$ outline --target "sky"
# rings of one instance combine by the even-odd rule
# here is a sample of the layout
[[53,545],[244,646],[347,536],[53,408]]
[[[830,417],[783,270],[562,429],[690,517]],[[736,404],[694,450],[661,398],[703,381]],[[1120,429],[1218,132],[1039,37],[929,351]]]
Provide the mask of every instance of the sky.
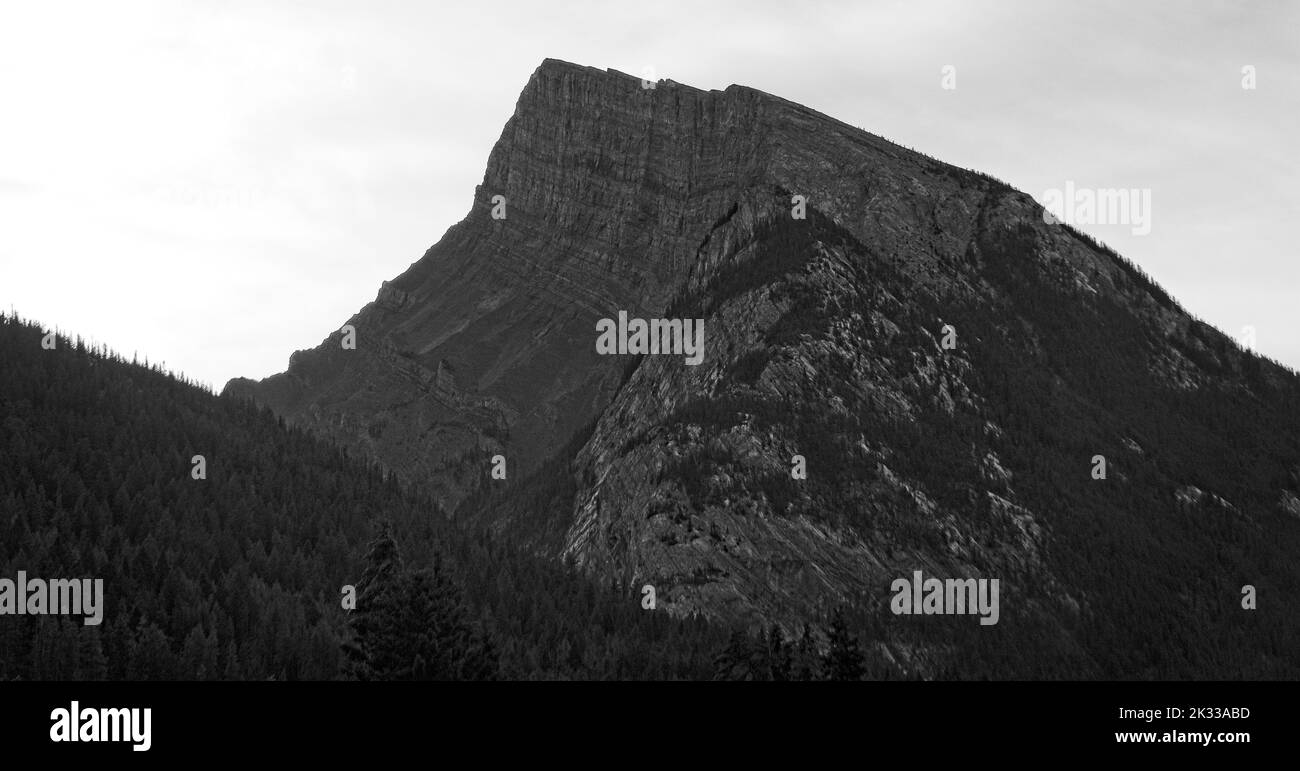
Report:
[[1300,114],[1300,3],[959,1],[851,2],[338,2],[20,2],[0,4],[0,305],[46,325],[164,365],[219,390],[231,376],[263,377],[285,369],[291,352],[318,345],[466,214],[489,154],[529,75],[548,57],[709,89],[739,83],[784,97],[950,163],[991,174],[1043,201],[1053,190],[1140,191],[1141,219],[1075,223],[1139,265],[1194,314],[1293,368],[1300,369],[1300,267],[1292,228],[1300,208],[1300,166],[1293,141]]

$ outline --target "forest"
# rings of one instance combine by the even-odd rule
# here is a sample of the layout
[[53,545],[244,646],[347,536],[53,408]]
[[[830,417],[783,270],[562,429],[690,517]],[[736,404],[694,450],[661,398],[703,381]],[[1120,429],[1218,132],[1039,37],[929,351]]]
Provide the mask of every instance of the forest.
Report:
[[[7,314],[0,323],[0,576],[103,578],[106,596],[103,624],[84,626],[78,616],[0,616],[0,680],[129,679],[133,680],[524,679],[709,679],[730,630],[645,609],[629,586],[604,585],[492,535],[488,526],[459,525],[418,489],[249,403],[226,399],[163,371],[59,335],[52,350],[42,348],[45,329]],[[374,581],[375,541],[391,540],[390,591]],[[434,636],[435,647],[455,651],[458,661],[415,660],[429,642],[420,636],[445,627],[447,638]],[[342,587],[358,588],[356,610],[342,608]],[[206,459],[206,479],[193,479],[191,459],[198,454]],[[462,648],[444,644],[446,639],[473,641]],[[410,660],[393,662],[393,649]]]

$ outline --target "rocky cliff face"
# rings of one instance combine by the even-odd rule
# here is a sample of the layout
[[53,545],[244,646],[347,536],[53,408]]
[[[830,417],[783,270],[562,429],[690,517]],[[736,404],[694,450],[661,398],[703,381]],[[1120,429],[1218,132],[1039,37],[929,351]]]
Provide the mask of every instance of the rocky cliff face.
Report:
[[[743,86],[707,92],[666,81],[649,90],[632,76],[548,60],[534,73],[493,151],[469,215],[349,321],[360,340],[355,351],[344,351],[337,332],[315,349],[294,354],[287,372],[257,383],[237,378],[226,392],[259,400],[285,416],[360,447],[408,477],[436,481],[450,504],[475,482],[488,456],[502,452],[519,473],[533,468],[606,406],[623,364],[596,356],[592,339],[593,321],[624,309],[632,316],[655,317],[689,280],[701,280],[730,256],[739,227],[753,226],[752,197],[776,189],[792,191],[898,260],[908,272],[943,281],[937,255],[960,250],[970,237],[970,219],[984,196],[971,176],[794,104]],[[493,218],[495,196],[504,196],[504,219]]]
[[338,333],[313,350],[295,353],[287,372],[258,383],[240,379],[227,384],[227,393],[255,398],[287,417],[360,447],[408,477],[436,481],[448,502],[455,502],[486,467],[484,459],[500,451],[517,474],[535,467],[606,404],[623,364],[596,356],[592,334],[594,320],[622,309],[641,315],[657,313],[691,271],[699,241],[767,163],[767,138],[756,126],[778,102],[748,88],[709,93],[665,82],[646,90],[636,78],[549,60],[534,73],[492,153],[469,215],[350,321],[359,334],[356,351],[344,351]]
[[[494,149],[469,215],[353,318],[358,349],[343,351],[337,335],[292,358],[287,372],[258,383],[234,380],[226,388],[360,448],[407,476],[436,485],[447,502],[589,570],[656,586],[661,607],[674,612],[795,621],[831,603],[883,610],[891,580],[918,570],[940,577],[1002,579],[1004,618],[1060,640],[1060,650],[1106,672],[1105,657],[1069,630],[1148,611],[1126,588],[1134,580],[1168,584],[1194,604],[1223,591],[1197,566],[1217,560],[1225,531],[1270,553],[1300,546],[1295,506],[1300,435],[1295,374],[1249,354],[1184,311],[1130,263],[1067,227],[1046,223],[1032,198],[984,175],[949,166],[779,98],[743,86],[707,92],[662,80],[651,90],[631,76],[548,60],[534,73]],[[679,355],[598,356],[595,323],[623,311],[640,318],[703,318],[706,326],[703,362],[691,367]],[[1262,553],[1247,561],[1282,585],[1300,587]],[[509,479],[488,482],[489,455],[506,455]],[[493,218],[494,196],[504,196],[504,218]],[[1096,455],[1106,458],[1106,478],[1096,478]]]

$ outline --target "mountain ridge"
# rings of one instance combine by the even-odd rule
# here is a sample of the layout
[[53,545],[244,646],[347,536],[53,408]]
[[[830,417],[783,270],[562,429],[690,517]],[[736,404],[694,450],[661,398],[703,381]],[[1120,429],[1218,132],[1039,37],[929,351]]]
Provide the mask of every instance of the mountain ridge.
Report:
[[[484,308],[502,301],[499,293],[482,286],[502,277],[481,274],[504,262],[529,272],[565,303],[580,307],[594,318],[618,308],[650,315],[678,290],[675,282],[692,271],[697,244],[707,236],[707,228],[737,203],[729,189],[742,187],[746,170],[770,165],[760,154],[763,132],[745,132],[755,136],[745,153],[735,154],[712,175],[705,160],[694,168],[677,157],[675,164],[686,172],[686,181],[654,177],[635,162],[613,169],[612,153],[594,159],[594,173],[579,175],[550,169],[593,165],[579,150],[560,158],[573,143],[558,140],[558,151],[545,141],[554,132],[562,133],[567,109],[590,106],[599,113],[602,98],[623,108],[623,113],[642,122],[621,132],[625,145],[637,145],[644,153],[674,154],[642,134],[653,134],[655,114],[669,104],[678,123],[683,105],[692,115],[710,117],[720,128],[706,130],[692,125],[685,134],[705,136],[697,150],[686,154],[688,159],[709,157],[723,144],[717,134],[740,121],[732,114],[739,109],[752,119],[763,105],[803,119],[811,118],[875,142],[891,154],[909,151],[832,118],[755,89],[734,85],[723,91],[705,91],[668,82],[654,89],[642,89],[639,79],[629,75],[548,59],[534,72],[490,156],[484,181],[476,187],[472,212],[402,274],[382,286],[375,300],[347,323],[368,322],[388,311],[400,311],[437,293],[429,285],[457,270],[479,271],[474,290]],[[587,238],[573,218],[595,219],[591,208],[556,207],[528,180],[562,180],[582,176],[571,188],[580,191],[589,180],[616,188],[608,198],[614,213],[600,223],[613,237],[600,236],[576,257],[539,261],[524,251],[531,244]],[[318,348],[293,354],[288,372],[265,379],[265,387],[237,377],[222,390],[249,397],[257,393],[263,401],[296,418],[310,412],[299,400],[299,380],[306,378]],[[688,227],[683,227],[685,205],[678,205],[675,216],[658,216],[650,229],[635,220],[652,216],[644,205],[636,212],[618,211],[629,194],[667,185],[703,213]],[[382,356],[390,367],[407,370],[407,378],[435,382],[443,360],[456,372],[456,354],[420,360],[423,353],[454,333],[431,337],[426,331],[410,364],[398,363],[394,357],[415,351],[399,342]],[[518,397],[497,401],[490,382],[477,389],[487,412],[471,436],[457,437],[470,444],[496,445],[490,436],[519,417]],[[512,243],[482,244],[465,232],[480,226],[491,209],[493,195],[506,193]],[[669,257],[656,266],[636,258],[650,249],[665,251],[648,232],[674,234],[665,239]],[[521,456],[544,455],[584,420],[561,420],[560,439],[537,448],[527,446]],[[365,433],[371,427],[329,426],[330,420],[308,415],[316,425],[341,438]],[[582,383],[575,399],[597,404],[607,383]],[[437,470],[371,452],[400,473]],[[535,146],[549,151],[547,169],[528,168]],[[464,323],[465,312],[443,317],[449,327]],[[470,265],[468,257],[481,251],[491,265]],[[396,339],[401,331],[381,327],[380,336]],[[649,101],[649,116],[636,114]],[[444,390],[445,398],[456,401],[455,393]],[[334,344],[338,333],[326,338],[326,345]],[[581,262],[596,261],[593,271]],[[440,272],[435,263],[450,261]],[[608,121],[592,121],[590,130]],[[533,319],[545,331],[547,322]],[[582,409],[588,419],[594,410]],[[546,216],[558,208],[560,216]],[[708,185],[724,188],[709,192]]]
[[[1153,645],[1178,643],[1168,631],[1127,639],[1149,616],[1185,633],[1194,618],[1133,596],[1086,556],[1100,544],[1124,556],[1116,571],[1223,611],[1235,587],[1215,587],[1195,566],[1223,559],[1221,539],[1252,545],[1238,560],[1277,585],[1300,589],[1300,576],[1278,560],[1300,544],[1300,517],[1289,504],[1300,490],[1300,426],[1288,406],[1300,392],[1296,374],[1247,351],[1185,310],[1134,264],[1071,227],[1046,222],[1038,202],[994,178],[944,163],[755,88],[704,91],[663,81],[649,90],[635,76],[548,60],[533,73],[492,152],[469,214],[357,315],[358,350],[342,351],[337,333],[315,350],[296,353],[287,372],[258,384],[233,380],[225,392],[265,403],[288,420],[321,429],[404,475],[433,486],[457,517],[486,521],[540,553],[630,585],[653,584],[666,611],[794,625],[834,603],[877,614],[884,656],[913,671],[958,667],[944,652],[979,643],[936,640],[883,614],[891,580],[919,568],[931,576],[1002,577],[1007,607],[993,635],[1044,640],[1077,671],[1130,677],[1136,664],[1115,659],[1116,638],[1155,672]],[[706,356],[698,368],[665,356],[601,357],[594,351],[594,321],[620,311],[642,317],[681,316],[707,319]],[[1192,672],[1225,653],[1191,651],[1174,666]],[[1241,642],[1229,617],[1216,615],[1215,640]],[[508,479],[490,478],[493,455],[505,457]],[[1168,554],[1169,564],[1143,566],[1143,550]],[[1110,477],[1090,477],[1097,455],[1110,462]],[[794,455],[807,461],[806,480],[790,475]],[[1215,538],[1187,517],[1208,515]],[[505,217],[493,219],[496,195],[504,196]]]

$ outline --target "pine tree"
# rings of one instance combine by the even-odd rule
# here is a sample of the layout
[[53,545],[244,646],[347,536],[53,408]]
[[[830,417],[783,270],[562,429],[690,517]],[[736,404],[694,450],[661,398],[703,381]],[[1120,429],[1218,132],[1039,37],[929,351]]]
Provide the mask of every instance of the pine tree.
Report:
[[60,680],[56,658],[57,648],[57,620],[46,617],[39,617],[36,621],[30,645],[29,676],[35,680]]
[[490,642],[470,620],[458,590],[435,566],[433,570],[410,573],[402,577],[398,593],[396,633],[389,641],[395,648],[385,657],[398,662],[391,674],[392,679],[437,680],[473,680],[492,679],[497,671],[496,658]]
[[75,679],[96,681],[108,679],[108,662],[104,652],[98,628],[97,626],[87,626],[80,630],[78,668]]
[[791,679],[802,681],[814,681],[823,679],[823,671],[822,662],[817,643],[810,625],[805,623],[802,628],[801,634],[798,642],[794,647],[791,666]]
[[715,667],[714,680],[735,681],[756,679],[751,668],[753,645],[750,636],[743,631],[738,629],[733,632],[726,646],[715,658]]
[[856,636],[849,632],[841,609],[837,608],[832,617],[828,631],[829,647],[824,660],[824,671],[827,679],[839,681],[844,680],[852,681],[861,680],[865,672],[865,658]]
[[209,680],[216,679],[218,673],[217,664],[217,641],[214,634],[204,634],[201,625],[196,624],[191,630],[184,642],[182,650],[182,658],[185,669],[184,677],[202,680]]
[[401,559],[390,522],[382,521],[376,538],[370,542],[365,558],[365,568],[361,579],[357,585],[357,603],[349,618],[350,638],[342,646],[348,672],[358,680],[384,679],[382,674],[392,669],[392,663],[386,660],[386,652],[391,650],[391,639],[394,635],[391,601],[402,569]]
[[459,587],[449,578],[437,554],[431,569],[405,573],[390,527],[385,523],[366,556],[366,568],[358,588],[357,606],[350,620],[352,639],[343,647],[353,675],[362,680],[480,680],[496,678],[499,660],[491,641],[470,615]]
[[134,680],[170,680],[176,678],[177,661],[166,635],[157,625],[142,620],[138,629],[136,637],[131,646],[128,666],[127,679]]
[[785,681],[791,679],[793,662],[793,650],[785,638],[782,630],[778,625],[772,624],[768,629],[763,638],[765,653],[765,663],[767,671],[768,679],[775,681]]
[[225,656],[225,663],[222,678],[227,681],[237,681],[243,679],[242,667],[239,660],[236,642],[232,641],[227,644]]

